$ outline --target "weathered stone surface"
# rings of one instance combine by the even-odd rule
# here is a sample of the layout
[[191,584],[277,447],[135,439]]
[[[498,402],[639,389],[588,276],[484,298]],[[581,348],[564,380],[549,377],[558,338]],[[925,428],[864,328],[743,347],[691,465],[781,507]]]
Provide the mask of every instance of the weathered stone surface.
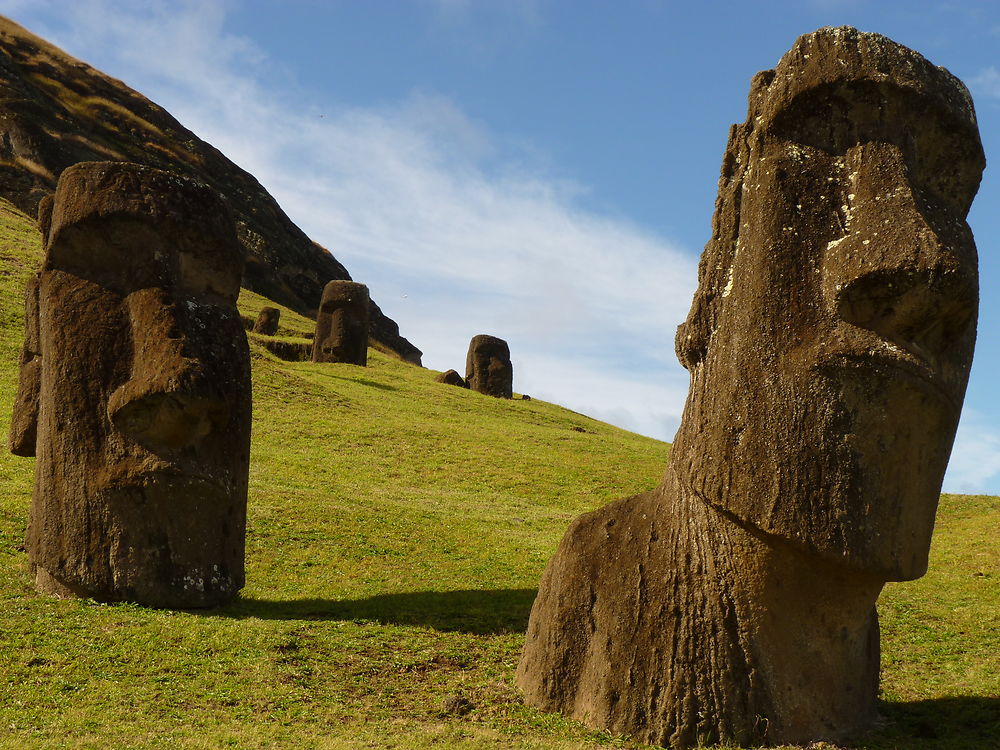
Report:
[[705,248],[691,313],[676,335],[678,357],[691,373],[691,389],[663,483],[657,490],[610,504],[573,522],[542,578],[517,676],[529,704],[566,713],[591,725],[676,747],[691,747],[699,740],[731,739],[743,744],[839,741],[867,730],[876,718],[879,651],[875,601],[885,581],[914,579],[925,572],[937,501],[966,386],[975,338],[978,295],[977,251],[965,218],[980,181],[984,158],[969,92],[954,76],[883,36],[827,27],[800,38],[774,69],[754,76],[746,123],[733,126],[723,164],[711,242]]
[[[35,485],[26,545],[40,591],[173,607],[207,607],[229,599],[242,587],[251,408],[249,351],[236,306],[244,257],[227,207],[212,189],[191,179],[126,162],[88,162],[66,169],[58,182],[46,244],[46,258],[36,287],[28,285],[26,345],[18,407],[30,408],[32,383],[38,382]],[[30,430],[18,428],[25,444]]]
[[[211,186],[228,199],[246,257],[243,286],[306,316],[315,317],[315,305],[327,280],[351,278],[347,270],[327,249],[312,241],[294,224],[259,182],[144,96],[51,45],[6,18],[0,17],[0,194],[26,212],[34,213],[41,197],[53,191],[62,169],[82,161],[105,159],[140,163],[189,176]],[[407,361],[420,365],[421,351],[399,334],[399,326],[374,305],[370,317],[370,335]]]
[[499,398],[512,399],[512,386],[513,374],[508,345],[504,340],[493,336],[481,334],[473,337],[469,346],[466,365],[466,381],[472,390]]
[[37,224],[42,237],[43,245],[47,240],[51,224],[51,218],[53,203],[53,195],[46,195],[38,202],[37,217]]
[[253,327],[253,332],[269,336],[275,335],[277,331],[280,319],[280,309],[268,306],[261,308]]
[[435,379],[436,382],[447,384],[464,388],[469,388],[468,384],[457,371],[450,369],[441,373]]
[[354,364],[363,366],[367,365],[369,299],[368,286],[350,281],[330,281],[324,289],[317,317],[317,324],[313,345],[312,362],[334,362]]
[[13,407],[9,438],[9,447],[13,454],[26,457],[35,456],[36,448],[38,404],[41,381],[41,364],[40,357],[38,299],[39,275],[35,274],[28,280],[25,293],[25,337],[19,364],[19,384]]

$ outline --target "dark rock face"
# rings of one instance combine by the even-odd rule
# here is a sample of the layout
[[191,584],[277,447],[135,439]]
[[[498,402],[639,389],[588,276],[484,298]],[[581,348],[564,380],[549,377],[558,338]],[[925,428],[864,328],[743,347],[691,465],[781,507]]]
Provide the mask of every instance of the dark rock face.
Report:
[[330,281],[324,289],[317,317],[317,325],[314,339],[312,357],[312,362],[336,362],[367,366],[369,298],[368,289],[365,285],[348,281]]
[[457,371],[450,369],[444,372],[443,372],[435,378],[436,382],[447,384],[464,388],[469,388],[468,384]]
[[493,336],[481,334],[473,337],[469,346],[466,365],[466,381],[472,390],[495,397],[508,399],[512,398],[512,384],[513,374],[508,345],[505,341]]
[[45,247],[46,258],[37,283],[28,286],[25,353],[12,433],[12,448],[21,455],[37,452],[35,487],[26,545],[40,591],[170,607],[209,607],[231,598],[244,584],[244,544],[251,414],[250,365],[246,336],[235,306],[244,258],[228,208],[212,189],[193,180],[140,165],[118,162],[89,162],[64,170],[56,190]]
[[[288,217],[256,179],[188,130],[163,109],[118,81],[75,59],[7,19],[0,17],[0,194],[28,213],[34,213],[40,199],[53,191],[61,171],[78,161],[116,160],[140,163],[192,177],[219,191],[230,204],[245,257],[243,286],[311,318],[326,281],[351,277],[331,253],[308,238]],[[374,306],[370,320],[372,337],[405,359],[420,365],[421,351],[399,335],[398,326]]]
[[260,311],[253,327],[253,332],[269,336],[275,335],[277,331],[280,319],[280,309],[268,306],[264,306]]
[[879,649],[875,601],[885,581],[914,579],[924,573],[940,487],[963,401],[975,338],[978,295],[977,250],[965,219],[985,165],[970,94],[954,76],[883,36],[830,27],[800,38],[773,71],[760,72],[752,81],[747,121],[732,128],[723,164],[713,230],[699,268],[699,284],[689,316],[676,335],[678,356],[691,373],[691,388],[664,481],[657,490],[611,504],[575,520],[543,575],[517,677],[529,704],[566,713],[593,726],[680,748],[722,739],[750,745],[843,740],[868,730],[876,719]]

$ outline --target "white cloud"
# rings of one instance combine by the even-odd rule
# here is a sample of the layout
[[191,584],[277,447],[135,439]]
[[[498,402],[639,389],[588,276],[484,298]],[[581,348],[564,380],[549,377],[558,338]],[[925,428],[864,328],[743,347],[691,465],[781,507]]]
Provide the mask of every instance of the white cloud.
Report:
[[399,322],[403,334],[425,351],[424,363],[436,369],[462,368],[469,339],[476,333],[490,333],[509,340],[516,365],[515,389],[665,439],[673,437],[686,391],[687,376],[673,357],[673,329],[686,313],[696,277],[696,257],[626,221],[586,212],[575,201],[585,189],[550,173],[529,149],[516,149],[468,118],[453,102],[432,92],[414,91],[404,100],[375,109],[347,107],[289,87],[280,91],[271,85],[272,65],[249,41],[225,33],[223,4],[146,2],[140,5],[87,0],[73,5],[62,26],[50,31],[68,50],[142,91],[260,180],[307,234],[331,249],[357,280],[366,282],[385,312]]
[[966,408],[963,412],[962,419],[957,433],[953,451],[944,482],[944,491],[953,493],[972,494],[985,494],[993,492],[1000,481],[1000,431],[982,414],[972,409]]
[[969,80],[969,87],[977,94],[998,98],[1000,98],[1000,70],[993,66],[990,66],[982,71],[977,75]]

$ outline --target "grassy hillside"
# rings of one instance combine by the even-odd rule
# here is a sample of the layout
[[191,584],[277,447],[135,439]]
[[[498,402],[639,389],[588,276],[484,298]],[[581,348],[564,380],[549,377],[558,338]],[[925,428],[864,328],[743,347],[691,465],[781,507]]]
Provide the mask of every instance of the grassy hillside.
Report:
[[[522,706],[511,682],[538,576],[570,519],[581,511],[657,484],[669,448],[541,401],[501,401],[433,382],[434,374],[372,351],[370,367],[282,362],[252,342],[255,398],[248,540],[248,584],[239,601],[218,610],[188,612],[48,599],[34,595],[21,545],[31,490],[32,461],[0,452],[0,748],[139,748],[554,748],[633,747],[631,743]],[[995,497],[944,497],[929,575],[918,583],[890,586],[882,599],[885,711],[891,723],[867,748],[993,748],[1000,733],[1000,570],[997,534],[1000,505]],[[5,204],[0,207],[0,426],[9,420],[21,334],[21,288],[41,258],[32,221]],[[283,310],[281,335],[293,338],[311,330],[311,322]],[[239,304],[252,316],[266,300],[245,292]]]

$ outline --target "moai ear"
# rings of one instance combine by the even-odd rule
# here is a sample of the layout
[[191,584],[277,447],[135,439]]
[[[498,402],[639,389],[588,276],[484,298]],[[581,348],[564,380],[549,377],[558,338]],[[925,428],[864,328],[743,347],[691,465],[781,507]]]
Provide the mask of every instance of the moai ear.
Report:
[[25,339],[20,360],[19,384],[13,407],[9,438],[10,449],[13,454],[28,457],[35,456],[41,374],[41,356],[39,342],[39,275],[37,274],[28,281],[25,297]]

